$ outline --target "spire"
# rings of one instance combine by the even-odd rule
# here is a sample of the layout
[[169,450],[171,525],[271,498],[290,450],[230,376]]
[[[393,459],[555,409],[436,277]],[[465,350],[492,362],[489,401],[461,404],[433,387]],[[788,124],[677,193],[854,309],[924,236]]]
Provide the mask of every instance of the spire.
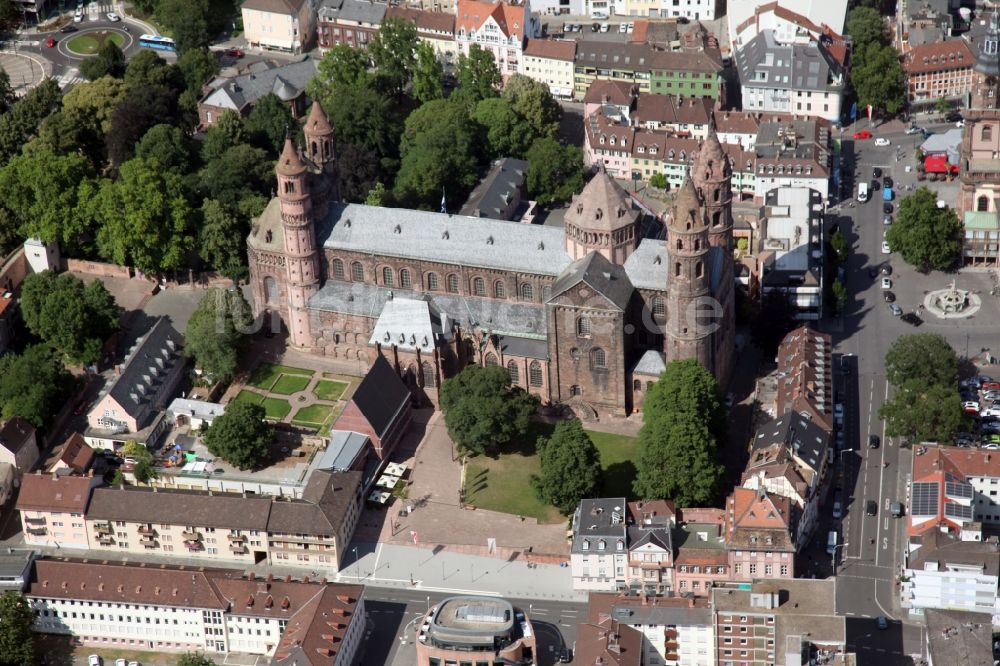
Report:
[[311,134],[328,134],[333,133],[333,128],[326,113],[319,102],[314,100],[307,120],[305,126],[304,131]]
[[683,220],[696,220],[700,206],[699,197],[690,173],[686,174],[683,182],[675,198],[671,219],[672,225],[681,225]]
[[287,176],[296,176],[301,174],[306,171],[306,167],[299,154],[290,135],[286,140],[276,168],[278,175]]

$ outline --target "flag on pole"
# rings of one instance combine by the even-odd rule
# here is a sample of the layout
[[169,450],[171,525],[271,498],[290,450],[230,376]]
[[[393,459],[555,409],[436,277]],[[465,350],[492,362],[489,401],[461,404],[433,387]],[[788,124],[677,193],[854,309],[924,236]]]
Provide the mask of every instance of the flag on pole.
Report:
[[867,114],[869,122],[871,122],[872,118],[872,113],[873,109],[871,104],[870,104],[868,105],[867,106]]
[[447,213],[447,208],[445,192],[444,187],[442,190],[442,197],[440,207],[440,213]]
[[416,546],[418,543],[418,535],[417,531],[410,531],[410,534],[413,542]]
[[853,102],[850,112],[850,117],[852,122],[855,122],[857,119],[857,113],[858,111],[857,106],[857,102],[855,102],[854,104]]

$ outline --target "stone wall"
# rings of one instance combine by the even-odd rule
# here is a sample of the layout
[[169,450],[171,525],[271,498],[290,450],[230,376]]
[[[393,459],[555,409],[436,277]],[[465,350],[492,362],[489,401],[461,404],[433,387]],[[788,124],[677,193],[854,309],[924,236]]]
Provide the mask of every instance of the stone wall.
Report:
[[133,272],[130,267],[93,261],[69,259],[64,259],[64,270],[76,273],[81,273],[103,277],[125,278],[129,278],[133,277]]

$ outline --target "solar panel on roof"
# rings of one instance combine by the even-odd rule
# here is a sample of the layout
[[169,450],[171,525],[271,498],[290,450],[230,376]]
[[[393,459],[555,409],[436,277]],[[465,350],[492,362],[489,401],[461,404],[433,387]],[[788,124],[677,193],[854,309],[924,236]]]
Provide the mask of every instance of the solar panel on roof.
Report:
[[945,486],[945,494],[947,497],[959,499],[971,499],[973,496],[973,489],[971,485],[967,483],[946,481]]
[[945,516],[967,520],[971,520],[973,516],[973,510],[971,506],[966,506],[953,503],[947,503],[945,506]]
[[912,484],[912,501],[911,514],[918,516],[933,516],[937,515],[938,509],[938,501],[939,487],[938,482],[916,482]]

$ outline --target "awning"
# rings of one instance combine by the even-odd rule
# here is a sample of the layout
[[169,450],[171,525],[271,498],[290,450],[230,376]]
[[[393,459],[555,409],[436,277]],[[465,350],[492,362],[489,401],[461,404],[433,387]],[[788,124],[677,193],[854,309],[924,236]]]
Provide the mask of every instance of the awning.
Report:
[[400,480],[401,477],[385,474],[380,477],[376,483],[376,486],[390,490],[394,489]]
[[389,492],[374,491],[368,496],[368,500],[380,504],[384,504],[388,501],[391,496]]
[[403,464],[389,462],[385,469],[385,474],[391,476],[402,477],[405,473],[407,469],[407,466]]

